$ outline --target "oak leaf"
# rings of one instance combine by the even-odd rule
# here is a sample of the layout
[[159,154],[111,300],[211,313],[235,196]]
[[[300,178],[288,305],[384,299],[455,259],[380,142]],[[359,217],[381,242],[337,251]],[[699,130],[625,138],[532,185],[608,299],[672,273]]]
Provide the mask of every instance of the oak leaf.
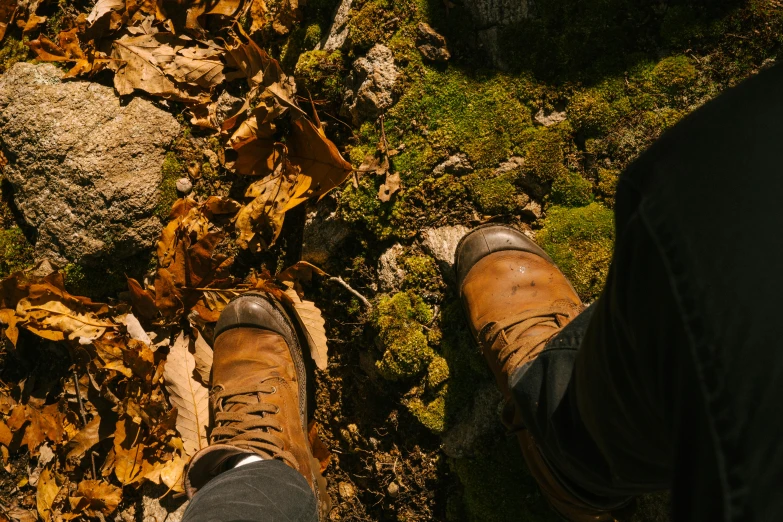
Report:
[[175,454],[172,459],[164,462],[160,462],[153,465],[151,470],[145,474],[145,478],[157,484],[164,484],[175,492],[183,492],[182,481],[187,460],[182,458],[179,454]]
[[209,402],[208,389],[192,376],[196,365],[194,357],[188,350],[189,340],[182,331],[172,346],[166,361],[164,372],[164,380],[172,406],[176,407],[178,412],[176,425],[178,431],[182,438],[186,453],[191,456],[197,451],[208,445],[207,430],[209,419]]

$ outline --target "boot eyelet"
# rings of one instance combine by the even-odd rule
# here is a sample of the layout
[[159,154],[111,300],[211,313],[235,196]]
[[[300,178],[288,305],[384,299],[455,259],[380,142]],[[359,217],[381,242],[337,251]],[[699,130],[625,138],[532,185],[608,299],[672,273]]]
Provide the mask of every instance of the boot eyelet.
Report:
[[277,414],[281,413],[280,412],[280,407],[276,405],[275,406],[276,409],[274,413]]
[[272,391],[271,393],[273,394],[277,393],[277,389],[276,386],[272,386]]

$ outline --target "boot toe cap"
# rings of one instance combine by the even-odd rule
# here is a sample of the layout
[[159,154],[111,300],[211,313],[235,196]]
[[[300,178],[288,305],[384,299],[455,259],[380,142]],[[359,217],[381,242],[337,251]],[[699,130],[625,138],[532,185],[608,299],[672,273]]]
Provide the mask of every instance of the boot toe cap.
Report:
[[292,329],[279,309],[270,301],[271,297],[257,293],[248,293],[239,296],[232,300],[221,313],[215,328],[215,337],[229,329],[241,327],[254,327],[269,330],[288,338]]
[[543,250],[524,234],[506,225],[486,225],[473,230],[463,237],[456,249],[455,258],[455,269],[458,287],[461,291],[463,282],[471,268],[479,261],[492,253],[511,250],[527,252],[537,255],[551,262],[550,258]]

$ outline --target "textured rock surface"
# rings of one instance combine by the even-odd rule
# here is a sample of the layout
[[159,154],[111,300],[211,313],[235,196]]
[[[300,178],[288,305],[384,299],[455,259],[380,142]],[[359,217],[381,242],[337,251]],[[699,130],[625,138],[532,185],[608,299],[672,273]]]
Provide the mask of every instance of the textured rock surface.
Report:
[[345,44],[349,34],[349,28],[348,24],[350,17],[353,0],[342,0],[335,13],[329,33],[321,42],[318,48],[327,51],[333,51],[342,48]]
[[445,161],[434,168],[433,173],[434,175],[439,176],[445,174],[449,174],[462,175],[471,172],[473,168],[466,154],[462,153],[459,153],[450,157]]
[[392,51],[384,45],[377,44],[368,53],[366,57],[357,59],[353,65],[353,69],[347,78],[342,113],[345,117],[349,117],[354,125],[358,126],[364,121],[377,118],[382,112],[394,103],[393,88],[400,74],[394,62]]
[[165,148],[181,131],[174,117],[137,97],[122,107],[112,88],[89,82],[61,82],[63,72],[51,64],[17,63],[0,78],[0,147],[10,162],[3,172],[14,188],[14,200],[27,222],[37,229],[36,255],[40,258],[47,257],[61,263],[69,261],[88,263],[108,254],[116,259],[126,257],[152,246],[157,239],[161,228],[158,218],[154,216]]
[[502,68],[506,67],[503,58],[503,43],[501,39],[501,29],[505,26],[520,22],[530,16],[529,2],[525,0],[470,0],[465,3],[470,11],[478,30],[478,34],[485,49],[494,66]]
[[455,253],[457,245],[464,235],[468,233],[470,229],[461,225],[436,228],[430,228],[422,230],[421,235],[423,248],[432,256],[436,259],[443,275],[450,279],[455,279],[453,266],[455,259]]
[[422,22],[417,25],[417,39],[418,49],[427,60],[438,62],[444,62],[449,60],[451,56],[450,52],[448,51],[446,39],[438,33],[427,23]]
[[351,233],[350,226],[337,218],[335,209],[336,205],[333,199],[327,197],[319,202],[315,212],[308,214],[303,233],[302,259],[316,265],[326,267],[332,260],[345,262],[341,249]]
[[406,273],[402,267],[399,258],[404,252],[405,248],[398,243],[392,246],[380,256],[378,264],[378,277],[380,290],[384,292],[398,291]]

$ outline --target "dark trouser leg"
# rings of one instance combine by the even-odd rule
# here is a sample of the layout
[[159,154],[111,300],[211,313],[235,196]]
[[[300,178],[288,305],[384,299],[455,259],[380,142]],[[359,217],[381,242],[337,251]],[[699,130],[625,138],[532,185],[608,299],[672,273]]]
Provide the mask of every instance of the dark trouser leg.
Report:
[[224,472],[213,479],[194,496],[183,517],[183,522],[283,522],[318,522],[316,499],[304,477],[299,473],[282,462],[275,460],[266,460],[245,465]]
[[577,495],[595,506],[615,506],[628,496],[672,487],[676,422],[683,407],[684,377],[687,365],[686,336],[663,261],[642,220],[634,212],[626,224],[620,224],[614,259],[605,290],[600,299],[563,330],[534,362],[511,376],[511,384],[524,421],[556,475]]

